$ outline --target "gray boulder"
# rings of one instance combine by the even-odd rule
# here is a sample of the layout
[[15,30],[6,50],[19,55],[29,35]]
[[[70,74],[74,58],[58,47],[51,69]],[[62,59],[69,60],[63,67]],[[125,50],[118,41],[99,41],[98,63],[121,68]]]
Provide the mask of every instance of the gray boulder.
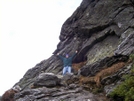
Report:
[[44,87],[42,86],[49,87],[54,87],[60,84],[60,80],[57,76],[52,73],[41,73],[34,82],[33,85],[35,87]]

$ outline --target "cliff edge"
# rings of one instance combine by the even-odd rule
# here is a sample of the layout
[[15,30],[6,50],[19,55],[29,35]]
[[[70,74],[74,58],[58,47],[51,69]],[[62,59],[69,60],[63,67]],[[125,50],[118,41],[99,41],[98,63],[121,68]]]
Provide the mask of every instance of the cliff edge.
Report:
[[[124,79],[123,76],[130,73],[133,65],[133,59],[130,59],[130,57],[134,52],[134,0],[83,0],[79,7],[76,10],[64,23],[61,29],[60,37],[60,42],[58,43],[57,48],[53,53],[53,54],[48,60],[44,60],[39,63],[34,67],[28,70],[24,76],[19,82],[14,85],[16,86],[20,86],[21,90],[14,94],[15,101],[110,101],[109,95],[113,90],[115,88],[122,83]],[[55,55],[58,53],[64,55],[67,53],[71,56],[77,49],[78,52],[74,59],[72,68],[73,74],[68,74],[62,77],[62,70],[63,66],[62,61]],[[122,101],[122,99],[120,100],[118,99],[117,101]]]

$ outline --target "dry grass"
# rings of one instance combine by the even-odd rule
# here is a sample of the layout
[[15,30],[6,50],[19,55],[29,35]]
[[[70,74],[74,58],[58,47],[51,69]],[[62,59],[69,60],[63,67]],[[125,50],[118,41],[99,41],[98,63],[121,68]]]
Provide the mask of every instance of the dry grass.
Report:
[[97,86],[100,86],[100,83],[101,79],[107,76],[111,75],[115,73],[120,69],[125,66],[125,63],[123,62],[119,62],[119,63],[112,65],[112,66],[105,69],[104,69],[95,75],[94,80],[96,82]]
[[16,93],[18,92],[12,89],[11,89],[7,91],[2,95],[1,101],[15,101],[14,98],[15,93]]
[[126,63],[122,62],[121,62],[114,64],[110,67],[104,69],[97,73],[95,76],[91,77],[82,77],[81,75],[80,79],[80,83],[84,84],[89,83],[97,83],[95,84],[99,87],[101,85],[100,81],[101,83],[101,79],[105,77],[113,74],[123,67],[124,67]]
[[86,64],[87,61],[83,61],[85,62],[75,63],[74,64],[73,62],[72,67],[75,71],[77,71]]

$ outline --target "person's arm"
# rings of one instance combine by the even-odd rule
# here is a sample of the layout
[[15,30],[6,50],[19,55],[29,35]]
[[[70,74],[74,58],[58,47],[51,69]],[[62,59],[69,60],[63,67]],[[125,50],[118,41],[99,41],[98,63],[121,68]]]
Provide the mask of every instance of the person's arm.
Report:
[[62,61],[64,59],[63,55],[62,57],[58,52],[57,55]]

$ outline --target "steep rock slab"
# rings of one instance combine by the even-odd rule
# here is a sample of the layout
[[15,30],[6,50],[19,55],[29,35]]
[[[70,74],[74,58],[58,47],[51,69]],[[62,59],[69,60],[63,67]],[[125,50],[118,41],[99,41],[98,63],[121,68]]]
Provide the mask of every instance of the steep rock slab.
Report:
[[67,53],[71,53],[77,49],[79,53],[75,59],[75,62],[79,62],[84,60],[85,57],[88,57],[88,64],[92,63],[96,61],[101,58],[101,59],[107,56],[110,56],[114,54],[114,51],[120,44],[130,33],[131,29],[133,29],[133,13],[134,11],[132,3],[128,0],[111,0],[113,1],[109,0],[108,1],[104,0],[84,0],[81,5],[77,9],[70,18],[68,18],[62,27],[60,37],[60,42],[58,45],[57,50],[53,53],[57,53],[59,51],[64,54],[67,52]]
[[[133,0],[83,0],[81,4],[77,9],[72,15],[71,17],[66,20],[62,27],[60,37],[60,41],[54,53],[55,54],[59,52],[59,53],[64,55],[67,53],[71,55],[72,54],[78,49],[78,53],[73,62],[81,62],[87,60],[87,65],[89,66],[93,64],[100,64],[101,60],[105,59],[104,58],[113,56],[115,54],[119,54],[128,55],[132,53],[133,53],[133,34],[132,36],[134,29],[134,11],[133,4],[134,4]],[[62,62],[54,55],[49,58],[49,59],[41,61],[41,62],[34,67],[28,70],[22,79],[17,84],[21,86],[22,90],[22,92],[27,90],[31,91],[27,91],[30,92],[30,96],[18,96],[19,101],[24,97],[29,98],[35,99],[33,91],[32,90],[34,89],[30,89],[31,85],[36,81],[38,76],[43,72],[51,72],[55,74],[61,74],[62,68]],[[94,72],[93,72],[92,76],[96,74],[96,70],[99,70],[99,68],[96,69],[92,68]],[[45,96],[46,99],[51,99],[51,97]],[[39,101],[43,98],[42,97],[38,97],[38,101]],[[41,93],[36,94],[40,96],[41,96]],[[83,68],[83,74],[85,70]],[[88,76],[91,73],[87,73]],[[77,97],[81,94],[78,94]],[[132,40],[132,44],[131,42],[130,40]],[[86,68],[85,65],[84,68]]]
[[120,44],[115,52],[115,54],[122,54],[127,55],[134,54],[134,31],[132,32],[130,33],[132,34],[127,35],[129,36],[124,39],[126,40],[122,40],[124,41]]

